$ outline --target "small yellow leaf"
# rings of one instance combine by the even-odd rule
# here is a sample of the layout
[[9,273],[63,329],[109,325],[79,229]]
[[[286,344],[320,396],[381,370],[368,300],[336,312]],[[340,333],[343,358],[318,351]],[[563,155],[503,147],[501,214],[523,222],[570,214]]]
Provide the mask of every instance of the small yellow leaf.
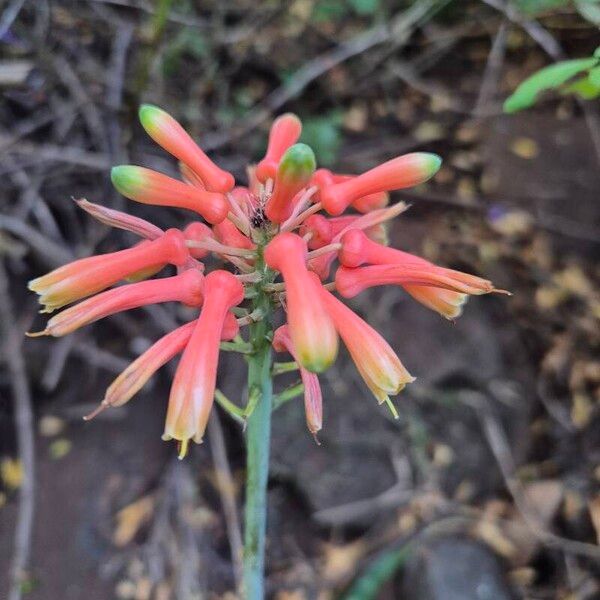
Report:
[[53,415],[45,415],[40,419],[39,426],[39,431],[42,436],[47,437],[53,437],[59,434],[63,431],[65,425],[65,421]]
[[123,508],[116,515],[117,526],[113,535],[113,543],[118,547],[124,547],[132,540],[143,525],[148,521],[152,514],[154,506],[154,499],[150,496],[145,496]]
[[357,563],[364,554],[366,550],[364,542],[360,539],[355,542],[343,545],[329,544],[325,544],[324,549],[324,556],[322,562],[322,574],[325,580],[329,580],[336,581],[351,573],[355,572]]
[[52,442],[49,446],[49,451],[50,457],[54,460],[59,460],[63,458],[68,455],[71,450],[72,446],[72,442],[70,440],[63,438],[59,438]]
[[590,515],[596,534],[597,543],[600,544],[600,494],[597,494],[594,498],[590,500],[588,504],[588,508]]
[[524,137],[519,137],[514,140],[511,145],[511,151],[516,155],[521,158],[528,160],[532,159],[538,156],[539,152],[539,147],[536,141],[530,138]]
[[443,138],[445,134],[444,128],[438,123],[434,121],[422,121],[413,132],[413,135],[416,140],[420,142],[429,142]]
[[579,428],[583,428],[589,423],[594,407],[589,397],[583,393],[575,393],[572,398],[571,419],[574,425]]
[[6,487],[12,490],[15,490],[19,488],[22,482],[23,474],[22,464],[20,460],[6,457],[1,460],[0,467],[0,474]]

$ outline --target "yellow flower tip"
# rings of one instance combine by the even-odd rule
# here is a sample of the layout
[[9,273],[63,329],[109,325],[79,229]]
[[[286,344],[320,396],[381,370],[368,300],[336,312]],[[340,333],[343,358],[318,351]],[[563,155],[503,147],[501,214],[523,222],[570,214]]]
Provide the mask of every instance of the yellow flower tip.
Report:
[[32,338],[41,337],[46,335],[50,335],[50,331],[48,329],[44,329],[44,330],[37,332],[27,332],[24,334],[28,337]]
[[157,123],[161,118],[163,119],[170,116],[166,111],[152,104],[142,104],[139,109],[138,114],[141,124],[147,131],[156,127]]
[[102,400],[102,401],[92,412],[87,415],[83,416],[83,420],[87,422],[93,419],[99,414],[111,406],[109,402],[105,400]]
[[179,460],[183,460],[186,456],[188,452],[189,446],[189,439],[190,438],[179,441],[178,440],[177,446],[178,444],[178,458]]
[[331,359],[329,358],[325,359],[320,357],[307,356],[309,357],[300,357],[300,364],[307,370],[313,373],[321,373],[325,371],[330,368],[335,360],[335,356]]
[[30,280],[27,285],[27,286],[30,291],[37,292],[39,293],[40,283],[40,279],[42,278],[37,278]]

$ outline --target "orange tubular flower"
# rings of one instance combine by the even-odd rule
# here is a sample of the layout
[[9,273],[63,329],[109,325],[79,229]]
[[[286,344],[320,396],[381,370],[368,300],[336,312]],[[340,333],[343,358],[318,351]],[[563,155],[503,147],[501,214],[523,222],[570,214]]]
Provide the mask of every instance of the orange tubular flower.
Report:
[[226,218],[229,210],[228,202],[223,194],[201,190],[200,188],[186,184],[167,176],[147,168],[128,165],[114,167],[111,171],[111,178],[114,186],[122,194],[128,198],[146,204],[183,208],[194,211],[202,216],[211,224],[219,223]]
[[40,295],[39,302],[45,306],[42,312],[49,312],[103,290],[123,279],[141,272],[152,274],[168,264],[180,266],[186,263],[189,255],[183,234],[179,230],[171,229],[159,238],[125,250],[77,260],[29,282],[29,289]]
[[108,208],[88,201],[84,199],[74,200],[78,206],[99,221],[106,225],[131,232],[141,237],[149,240],[153,240],[163,235],[164,231],[160,228],[149,222],[141,218],[113,209]]
[[199,444],[203,437],[214,398],[221,332],[229,310],[243,300],[244,294],[243,286],[230,272],[218,270],[207,275],[204,283],[205,301],[199,318],[181,359],[172,385],[163,440],[176,439],[181,443],[180,457],[184,457],[190,438]]
[[60,337],[72,332],[83,326],[90,324],[109,315],[145,305],[173,301],[178,301],[191,306],[201,306],[203,299],[203,276],[200,272],[190,269],[176,276],[124,285],[101,293],[61,312],[52,318],[44,331],[30,335],[34,336],[45,335]]
[[[370,194],[352,201],[351,206],[361,213],[366,213],[387,206],[389,202],[389,194],[386,191]],[[357,175],[348,175],[336,174],[326,169],[318,169],[311,179],[311,185],[314,185],[321,189],[327,186],[352,180]],[[315,201],[319,201],[320,197],[318,193],[315,197]]]
[[261,183],[265,183],[269,179],[275,179],[280,160],[287,149],[298,141],[303,126],[297,116],[291,113],[286,113],[275,120],[272,125],[270,131],[267,150],[264,158],[256,165],[255,176]]
[[316,165],[314,153],[306,144],[295,144],[288,149],[282,157],[277,170],[273,192],[265,207],[265,213],[269,220],[275,223],[282,223],[291,215],[294,206],[293,199],[308,183]]
[[229,191],[234,187],[235,181],[231,174],[221,169],[210,160],[178,122],[165,111],[155,106],[146,104],[140,107],[139,116],[142,125],[146,131],[157,143],[187,166],[203,183],[207,190],[224,193]]
[[[98,408],[84,419],[89,420],[106,408],[122,406],[130,400],[148,381],[157,371],[179,353],[183,351],[190,339],[196,325],[196,321],[192,321],[178,328],[161,338],[151,346],[126,368],[111,384],[107,389],[105,396]],[[239,327],[235,318],[231,313],[227,313],[221,334],[221,340],[231,340],[239,333]]]
[[318,295],[314,292],[315,284],[306,267],[307,246],[305,241],[294,233],[280,233],[265,247],[264,258],[267,265],[280,272],[284,280],[286,288],[287,317],[292,341],[300,364],[311,372],[323,372],[335,361],[338,347],[338,340],[335,328]]
[[326,308],[332,319],[339,334],[347,348],[361,376],[380,404],[387,402],[395,416],[397,415],[389,399],[389,395],[394,395],[400,392],[406,384],[414,381],[395,353],[383,337],[372,328],[354,312],[321,286],[319,284],[318,288]]
[[[401,285],[413,298],[449,319],[459,317],[468,295],[479,295],[497,291],[490,281],[458,271],[437,266],[424,259],[399,250],[380,245],[368,239],[362,231],[350,230],[341,237],[342,247],[338,255],[341,264],[349,268],[341,268],[336,275],[336,287],[343,296],[351,297],[368,287],[393,283]],[[365,263],[369,263],[380,267],[354,268]]]
[[[188,224],[183,231],[186,241],[192,241],[199,242],[209,238],[214,238],[212,229],[205,224],[200,222],[193,222]],[[209,254],[208,250],[201,248],[197,248],[189,248],[190,254],[197,259],[201,259],[205,257]]]
[[[307,426],[310,432],[316,436],[317,432],[322,429],[322,393],[317,375],[300,366],[299,370],[304,388],[304,400]],[[284,325],[275,330],[273,341],[273,347],[276,352],[289,352],[298,363],[299,360],[290,335],[288,325]]]
[[436,154],[422,153],[412,153],[395,158],[349,180],[331,185],[327,185],[320,190],[320,199],[326,211],[332,215],[339,215],[353,202],[368,195],[415,186],[426,181],[437,172],[441,164],[441,160]]

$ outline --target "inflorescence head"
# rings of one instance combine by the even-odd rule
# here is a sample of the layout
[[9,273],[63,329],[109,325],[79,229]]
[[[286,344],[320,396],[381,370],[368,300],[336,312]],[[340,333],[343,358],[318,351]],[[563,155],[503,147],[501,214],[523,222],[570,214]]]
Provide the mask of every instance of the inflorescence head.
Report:
[[[285,311],[285,324],[261,341],[291,355],[300,373],[309,431],[315,435],[322,427],[322,397],[317,375],[335,363],[340,338],[369,389],[380,403],[387,403],[397,416],[389,397],[414,380],[389,344],[382,337],[331,292],[349,298],[372,286],[397,285],[425,306],[452,320],[459,315],[468,296],[498,291],[488,280],[432,264],[424,259],[387,246],[386,222],[407,209],[403,202],[391,206],[389,192],[421,184],[437,173],[442,160],[434,154],[418,152],[394,158],[360,175],[338,174],[318,167],[311,147],[299,142],[302,126],[297,116],[286,113],[273,121],[265,157],[248,170],[249,184],[236,186],[233,176],[213,163],[175,119],[158,107],[143,104],[138,114],[146,132],[178,161],[182,181],[140,166],[115,166],[110,174],[114,185],[125,197],[143,204],[183,208],[198,215],[182,229],[164,230],[140,218],[79,199],[77,204],[101,222],[133,233],[140,239],[128,249],[80,259],[31,281],[28,288],[39,294],[44,313],[67,307],[51,318],[40,335],[63,336],[109,315],[149,304],[178,301],[199,311],[194,319],[161,337],[111,383],[101,404],[88,418],[110,406],[121,406],[130,400],[160,367],[181,353],[171,390],[163,439],[176,439],[183,457],[191,440],[201,443],[214,399],[223,396],[215,388],[220,349],[257,352],[256,339],[245,341],[239,330],[264,319],[270,324],[274,308]],[[246,418],[253,407],[251,397],[245,411],[228,401],[220,403],[237,418]],[[166,277],[149,279],[169,267],[176,272]],[[337,259],[340,265],[331,282],[326,281]]]

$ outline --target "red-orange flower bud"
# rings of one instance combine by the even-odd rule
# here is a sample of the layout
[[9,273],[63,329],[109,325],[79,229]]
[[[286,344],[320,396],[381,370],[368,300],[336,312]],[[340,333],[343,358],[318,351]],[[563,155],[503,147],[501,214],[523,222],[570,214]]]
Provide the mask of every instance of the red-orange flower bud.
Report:
[[[178,328],[161,338],[153,344],[126,368],[111,384],[107,389],[103,400],[96,410],[85,418],[89,420],[107,407],[116,407],[124,405],[139,391],[158,370],[178,354],[184,350],[191,336],[196,324],[195,320]],[[239,333],[239,327],[233,314],[228,313],[225,320],[221,334],[221,340],[231,340]]]
[[[213,230],[205,224],[200,222],[192,222],[185,227],[184,232],[185,239],[189,241],[201,242],[208,238],[214,239]],[[209,250],[202,248],[197,248],[189,248],[190,254],[197,259],[201,259],[209,254]]]
[[297,353],[300,364],[312,372],[323,372],[335,361],[338,347],[338,338],[332,322],[314,289],[315,284],[306,267],[307,246],[305,241],[297,235],[290,233],[280,233],[265,247],[264,258],[268,266],[281,272],[286,288],[286,299],[288,320],[291,338]]
[[355,313],[326,290],[319,284],[319,293],[325,304],[327,310],[333,320],[337,330],[348,350],[360,374],[377,399],[381,403],[389,401],[389,395],[394,395],[401,391],[407,383],[415,380],[407,371],[396,354],[383,337]]
[[287,113],[275,119],[271,127],[269,137],[267,150],[264,158],[256,165],[255,176],[260,182],[265,183],[267,179],[275,179],[280,161],[286,150],[291,146],[296,143],[300,136],[302,128],[302,124],[297,116],[291,113]]
[[[317,375],[300,366],[299,367],[300,374],[304,387],[304,399],[306,420],[309,431],[314,435],[322,429],[323,410],[322,407],[322,393]],[[288,325],[284,325],[275,330],[272,347],[278,352],[289,352],[296,361],[300,361],[292,341]]]
[[275,223],[283,223],[291,214],[294,206],[293,200],[297,193],[305,187],[314,171],[316,163],[314,154],[310,147],[304,144],[295,144],[288,149],[282,157],[277,170],[273,192],[265,207],[265,213],[269,220]]
[[224,322],[229,310],[243,300],[244,292],[243,286],[234,275],[226,271],[218,270],[208,274],[204,281],[205,299],[203,307],[177,369],[171,390],[163,440],[174,439],[182,441],[182,453],[185,454],[185,447],[189,439],[201,443],[214,399],[219,352],[219,344]]
[[[387,284],[399,284],[418,301],[450,320],[459,316],[468,294],[477,295],[497,291],[490,281],[458,271],[437,266],[424,259],[399,250],[380,245],[368,239],[362,231],[350,230],[341,237],[342,247],[338,254],[340,262],[343,266],[336,275],[336,287],[343,296],[352,297],[368,287]],[[365,263],[381,266],[375,267],[354,268]]]
[[51,335],[55,337],[63,336],[109,315],[145,305],[173,301],[178,301],[191,306],[201,306],[203,299],[203,275],[198,271],[191,269],[175,276],[124,285],[101,293],[60,312],[49,321],[44,331],[34,335]]
[[437,155],[428,153],[412,153],[395,158],[364,173],[346,181],[328,186],[320,190],[320,199],[326,211],[333,215],[339,215],[353,202],[368,195],[393,190],[411,187],[424,182],[436,173],[440,166],[441,160]]
[[181,266],[185,264],[189,256],[184,237],[179,230],[171,229],[156,239],[125,250],[81,259],[68,264],[29,282],[29,289],[40,294],[40,303],[45,305],[44,312],[51,312],[56,309],[101,291],[126,278],[140,272],[154,273],[168,264]]
[[165,111],[155,106],[146,104],[141,106],[138,114],[142,125],[148,134],[161,146],[168,152],[187,165],[201,180],[207,189],[214,192],[227,192],[231,190],[235,183],[233,176],[215,165],[198,146],[191,137],[177,121]]
[[184,208],[195,212],[201,215],[211,224],[219,223],[227,217],[229,206],[224,194],[206,191],[146,168],[129,165],[114,167],[111,171],[111,179],[116,189],[127,198],[146,204]]

